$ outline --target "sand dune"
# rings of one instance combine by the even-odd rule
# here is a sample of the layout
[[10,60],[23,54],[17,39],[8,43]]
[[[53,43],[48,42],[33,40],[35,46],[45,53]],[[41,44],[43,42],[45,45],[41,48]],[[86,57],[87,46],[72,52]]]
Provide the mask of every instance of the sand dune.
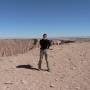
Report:
[[[52,46],[49,51],[49,65],[50,63],[51,72],[49,72],[45,71],[46,67],[45,61],[43,59],[42,68],[43,69],[42,71],[38,71],[37,68],[37,66],[39,58],[39,48],[37,48],[33,49],[26,53],[22,54],[19,53],[17,56],[0,57],[0,90],[90,90],[90,42],[75,42],[77,43],[64,44],[56,46],[58,45],[56,45]],[[16,45],[17,48],[18,50],[25,48],[23,44],[22,48],[21,48]],[[8,48],[12,48],[11,44]],[[12,45],[15,45],[15,44],[12,43]],[[1,47],[0,51],[2,49]],[[7,41],[3,42],[4,43]],[[6,47],[5,45],[4,47]],[[26,43],[27,45],[27,42]]]

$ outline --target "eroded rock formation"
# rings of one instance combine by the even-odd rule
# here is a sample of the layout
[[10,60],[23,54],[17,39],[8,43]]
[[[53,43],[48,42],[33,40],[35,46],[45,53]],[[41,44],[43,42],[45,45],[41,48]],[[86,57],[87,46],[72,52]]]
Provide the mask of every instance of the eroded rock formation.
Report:
[[35,48],[33,47],[37,44],[37,40],[35,39],[3,39],[5,40],[0,40],[0,56],[10,56],[14,55],[21,54],[25,53],[29,51],[33,48]]

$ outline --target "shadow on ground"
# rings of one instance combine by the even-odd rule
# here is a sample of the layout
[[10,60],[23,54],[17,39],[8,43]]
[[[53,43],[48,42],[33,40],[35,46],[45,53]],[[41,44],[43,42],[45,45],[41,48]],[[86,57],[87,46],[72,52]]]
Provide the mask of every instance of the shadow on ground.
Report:
[[39,70],[37,68],[33,68],[33,66],[28,64],[29,65],[19,65],[15,67],[18,68],[22,68],[34,70]]

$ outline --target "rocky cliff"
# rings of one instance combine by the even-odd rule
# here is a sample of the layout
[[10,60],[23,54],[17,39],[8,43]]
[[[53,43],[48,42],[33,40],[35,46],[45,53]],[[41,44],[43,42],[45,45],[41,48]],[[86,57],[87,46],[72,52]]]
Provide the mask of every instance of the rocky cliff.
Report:
[[29,51],[33,48],[34,48],[34,47],[37,43],[37,39],[1,39],[0,42],[0,56],[10,56],[14,55],[21,54],[25,53]]

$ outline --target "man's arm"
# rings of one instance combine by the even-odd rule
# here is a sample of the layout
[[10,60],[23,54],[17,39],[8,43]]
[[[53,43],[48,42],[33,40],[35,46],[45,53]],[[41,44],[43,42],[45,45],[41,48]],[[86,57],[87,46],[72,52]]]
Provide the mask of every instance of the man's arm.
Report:
[[48,50],[51,45],[51,42],[52,41],[48,40]]
[[42,43],[40,39],[39,43],[41,47],[41,45]]
[[42,40],[40,40],[39,42],[39,46],[41,49],[42,44]]

